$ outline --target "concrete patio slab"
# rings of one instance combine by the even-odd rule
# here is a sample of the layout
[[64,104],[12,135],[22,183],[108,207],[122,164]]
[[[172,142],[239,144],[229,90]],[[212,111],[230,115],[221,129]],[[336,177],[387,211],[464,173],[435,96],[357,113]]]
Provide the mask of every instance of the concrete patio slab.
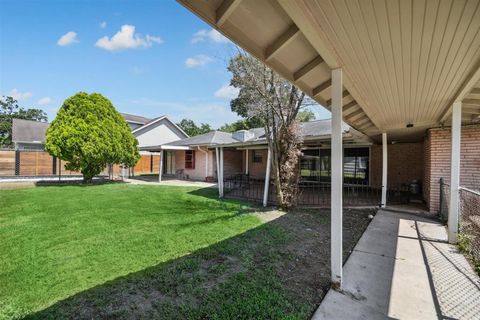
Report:
[[442,318],[473,319],[480,314],[480,281],[464,257],[456,248],[446,242],[447,236],[445,227],[436,221],[412,214],[380,210],[368,227],[344,266],[343,291],[330,290],[313,316],[314,320],[327,319],[437,319]]
[[133,184],[154,185],[159,185],[182,186],[206,187],[216,187],[216,183],[206,182],[200,181],[186,180],[167,178],[162,180],[162,182],[158,182],[158,175],[156,176],[143,176],[127,178],[122,179],[124,182]]

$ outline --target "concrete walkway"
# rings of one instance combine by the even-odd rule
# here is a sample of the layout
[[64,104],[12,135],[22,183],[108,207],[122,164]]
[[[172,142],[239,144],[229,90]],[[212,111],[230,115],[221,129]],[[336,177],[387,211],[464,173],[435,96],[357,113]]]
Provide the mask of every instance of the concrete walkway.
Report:
[[455,247],[448,244],[446,230],[444,226],[431,220],[410,214],[380,210],[368,227],[345,264],[344,269],[343,292],[330,290],[313,316],[315,320],[328,319],[480,319],[480,280],[464,257]]

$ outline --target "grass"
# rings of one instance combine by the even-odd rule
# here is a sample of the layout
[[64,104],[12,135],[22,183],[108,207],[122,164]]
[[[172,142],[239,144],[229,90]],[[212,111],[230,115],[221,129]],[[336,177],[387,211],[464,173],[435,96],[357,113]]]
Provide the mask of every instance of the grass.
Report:
[[241,203],[232,201],[218,201],[215,197],[215,190],[183,187],[158,187],[109,184],[98,186],[87,186],[40,187],[31,189],[5,190],[0,191],[0,318],[16,318],[42,309],[60,300],[105,282],[182,256],[243,232],[260,224],[259,219],[252,215],[241,214],[245,208]]
[[[267,223],[262,223],[259,217],[267,221],[270,213],[250,214],[253,209],[240,202],[218,199],[214,189],[165,186],[161,187],[112,184],[92,187],[72,186],[0,191],[2,205],[0,209],[0,313],[4,318],[55,319],[309,319],[329,287],[330,223],[329,210],[316,210],[292,212],[283,215]],[[368,210],[345,210],[343,220],[344,257],[346,258],[368,224]]]

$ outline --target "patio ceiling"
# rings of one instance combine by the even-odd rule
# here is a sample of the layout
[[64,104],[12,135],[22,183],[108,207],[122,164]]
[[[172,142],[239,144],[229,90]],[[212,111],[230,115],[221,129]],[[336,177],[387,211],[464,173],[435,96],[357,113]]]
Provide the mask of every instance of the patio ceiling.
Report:
[[[421,140],[426,128],[449,124],[452,102],[464,100],[463,122],[474,123],[480,121],[480,2],[476,0],[390,0],[372,0],[368,1],[338,0],[177,0],[182,4],[247,51],[264,62],[328,109],[330,105],[331,69],[341,67],[344,75],[343,112],[344,122],[375,139],[382,132],[387,132],[390,140]],[[406,124],[413,124],[413,128],[406,128]]]

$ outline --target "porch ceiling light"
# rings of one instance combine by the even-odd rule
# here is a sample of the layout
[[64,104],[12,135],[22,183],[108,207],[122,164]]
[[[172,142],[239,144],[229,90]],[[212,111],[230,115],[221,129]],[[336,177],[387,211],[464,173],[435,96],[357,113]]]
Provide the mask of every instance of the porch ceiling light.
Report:
[[406,126],[407,128],[411,128],[414,127],[413,123],[408,123]]

